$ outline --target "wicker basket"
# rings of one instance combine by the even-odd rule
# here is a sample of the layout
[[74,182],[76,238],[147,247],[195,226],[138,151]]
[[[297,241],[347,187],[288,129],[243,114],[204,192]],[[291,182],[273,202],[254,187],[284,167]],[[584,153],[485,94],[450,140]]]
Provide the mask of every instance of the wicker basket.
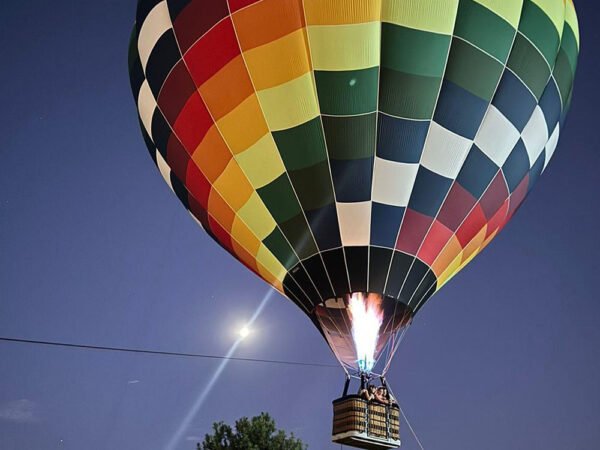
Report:
[[390,406],[368,401],[356,395],[349,395],[333,401],[333,425],[332,440],[337,443],[365,449],[374,450],[396,448],[400,447],[399,425],[400,421],[398,407],[394,405]]

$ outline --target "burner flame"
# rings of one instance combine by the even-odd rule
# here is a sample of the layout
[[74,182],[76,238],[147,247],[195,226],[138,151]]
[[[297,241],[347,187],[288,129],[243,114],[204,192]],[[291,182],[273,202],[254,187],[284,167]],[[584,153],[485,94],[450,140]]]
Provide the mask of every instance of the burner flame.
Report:
[[370,372],[373,368],[375,364],[375,356],[379,337],[379,333],[384,317],[384,313],[382,307],[382,299],[380,295],[374,294],[353,293],[350,297],[348,303],[348,308],[352,322],[352,335],[355,346],[358,366],[361,371],[366,372]]

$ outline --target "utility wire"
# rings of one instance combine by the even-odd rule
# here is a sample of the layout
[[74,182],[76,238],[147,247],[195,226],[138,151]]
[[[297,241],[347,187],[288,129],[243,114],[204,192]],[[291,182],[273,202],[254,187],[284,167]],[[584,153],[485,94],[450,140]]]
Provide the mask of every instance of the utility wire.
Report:
[[331,368],[339,369],[338,365],[319,363],[314,363],[264,359],[233,357],[214,355],[191,353],[162,351],[130,348],[101,346],[80,344],[62,342],[34,340],[4,337],[0,337],[1,342],[19,343],[24,344],[48,346],[89,350],[106,351],[128,353],[133,353],[155,355],[194,358],[237,361],[240,362],[249,362],[273,364],[310,367]]
[[[338,370],[339,366],[330,364],[301,362],[250,358],[231,357],[192,353],[161,351],[142,349],[90,345],[51,341],[46,341],[4,337],[0,337],[0,342],[16,343],[25,344],[80,349],[87,350],[106,351],[126,353],[132,353],[165,356],[195,358],[219,360],[227,360],[241,362],[248,362],[310,367],[329,368],[334,368]],[[424,450],[423,445],[414,430],[404,412],[399,404],[400,411],[412,434],[419,446],[421,450]]]

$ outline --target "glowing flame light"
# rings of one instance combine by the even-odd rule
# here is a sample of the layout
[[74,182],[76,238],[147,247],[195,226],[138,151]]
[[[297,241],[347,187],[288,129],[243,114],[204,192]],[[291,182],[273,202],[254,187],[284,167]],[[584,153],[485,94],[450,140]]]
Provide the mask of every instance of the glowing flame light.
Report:
[[348,307],[352,321],[352,334],[355,346],[357,357],[357,363],[360,370],[366,372],[371,372],[375,363],[375,356],[380,329],[383,321],[384,315],[382,308],[382,300],[379,295],[371,294],[366,296],[362,293],[353,293],[349,300]]

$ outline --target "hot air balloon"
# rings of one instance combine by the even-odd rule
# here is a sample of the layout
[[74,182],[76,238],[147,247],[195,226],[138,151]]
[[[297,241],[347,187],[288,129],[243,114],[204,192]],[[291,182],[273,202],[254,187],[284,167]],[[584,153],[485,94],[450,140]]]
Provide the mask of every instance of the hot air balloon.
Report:
[[[384,376],[402,334],[429,298],[483,250],[509,221],[548,164],[556,148],[571,99],[579,46],[577,18],[572,0],[139,0],[130,49],[130,77],[146,147],[166,182],[199,225],[231,255],[297,305],[316,326],[349,376],[368,376],[378,367]],[[351,444],[388,448],[399,445],[399,437],[346,423],[334,427],[334,440]]]

